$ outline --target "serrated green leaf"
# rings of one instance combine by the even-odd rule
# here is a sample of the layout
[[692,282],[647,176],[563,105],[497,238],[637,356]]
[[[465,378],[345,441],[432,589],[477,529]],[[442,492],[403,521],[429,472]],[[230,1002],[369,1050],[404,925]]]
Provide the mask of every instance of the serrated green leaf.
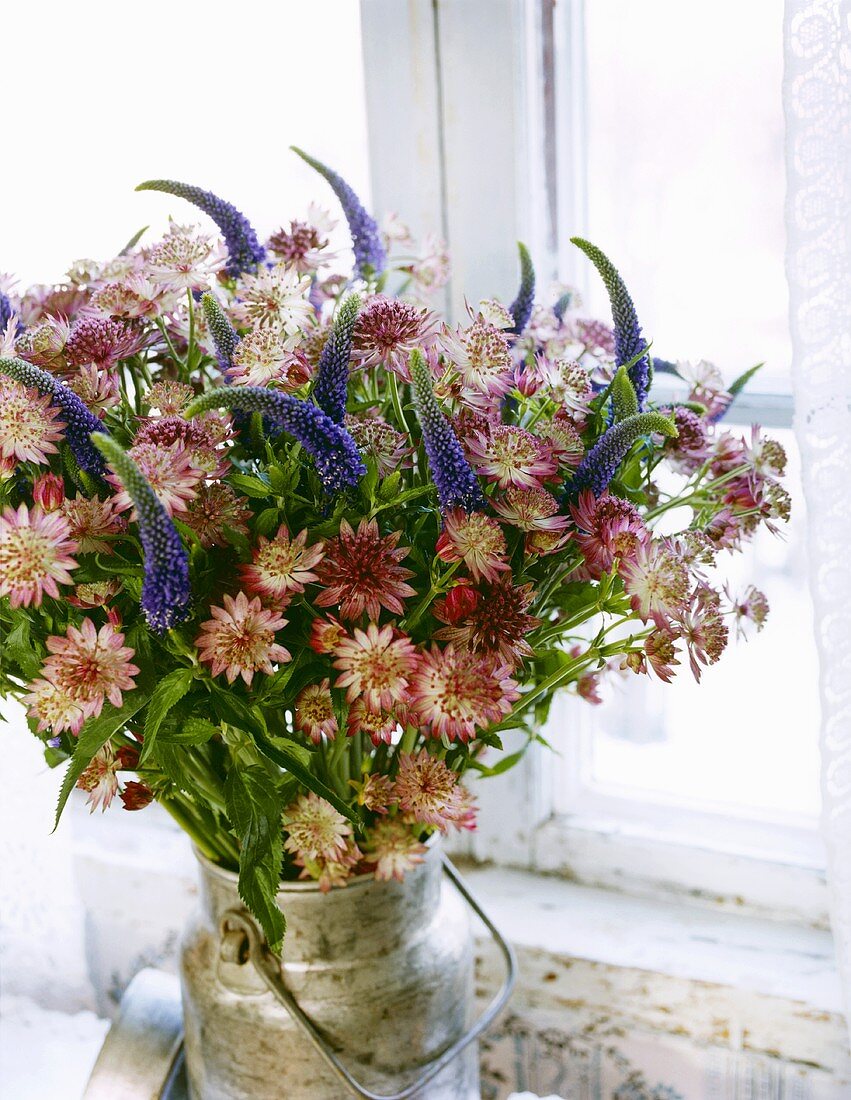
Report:
[[286,493],[288,489],[288,479],[279,467],[273,465],[268,467],[267,472],[271,486],[275,493],[280,496]]
[[119,710],[111,706],[97,718],[88,720],[82,728],[59,793],[54,825],[55,831],[69,796],[80,776],[96,754],[116,732],[122,728],[148,701],[148,695],[138,690],[125,696],[123,705]]
[[257,517],[254,526],[257,533],[269,538],[279,525],[279,511],[277,507],[270,507],[261,511]]
[[327,801],[340,813],[355,824],[360,825],[361,821],[355,807],[348,804],[329,787],[315,776],[304,763],[302,757],[303,747],[284,738],[275,737],[274,744],[269,737],[257,731],[253,736],[260,752],[275,763],[289,771],[306,788]]
[[179,668],[166,675],[157,685],[151,697],[146,717],[144,742],[140,759],[140,763],[149,759],[161,725],[163,720],[171,709],[188,691],[194,680],[193,670],[189,668]]
[[282,857],[282,806],[280,794],[268,773],[259,764],[241,768],[231,767],[225,785],[225,797],[228,816],[241,841],[238,888],[240,896],[259,921],[271,950],[275,955],[280,953],[286,926],[284,917],[275,901],[279,886]]
[[271,485],[262,479],[251,475],[236,473],[231,475],[230,480],[231,485],[247,496],[256,499],[264,499],[269,497],[274,494]]
[[206,719],[194,717],[189,717],[173,728],[161,731],[158,738],[158,744],[182,745],[186,746],[204,744],[221,732],[219,727]]

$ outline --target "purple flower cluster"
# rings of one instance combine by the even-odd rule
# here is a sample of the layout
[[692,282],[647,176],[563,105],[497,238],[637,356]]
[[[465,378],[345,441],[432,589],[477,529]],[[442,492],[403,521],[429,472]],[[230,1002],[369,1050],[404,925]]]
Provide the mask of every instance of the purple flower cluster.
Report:
[[334,494],[347,487],[354,487],[366,472],[366,468],[352,436],[315,405],[285,393],[262,387],[239,386],[219,388],[208,392],[192,401],[185,411],[187,418],[212,408],[227,408],[249,414],[258,413],[262,416],[264,425],[271,425],[293,436],[313,458],[322,483],[328,492]]
[[535,272],[528,249],[522,242],[518,242],[521,272],[521,280],[517,295],[508,309],[515,323],[509,331],[518,335],[524,331],[530,319],[534,302],[535,286]]
[[218,364],[223,373],[227,376],[229,371],[233,366],[233,355],[240,338],[218,301],[213,295],[208,292],[202,295],[201,301],[204,314],[214,342]]
[[320,408],[337,424],[342,424],[345,415],[348,392],[349,366],[354,331],[361,303],[360,297],[353,293],[342,303],[329,336],[320,355],[312,396]]
[[4,331],[11,317],[13,312],[10,300],[6,295],[0,292],[0,334]]
[[189,617],[191,602],[188,556],[175,526],[153,489],[135,463],[115,441],[101,432],[96,432],[91,439],[119,478],[135,506],[140,539],[144,556],[144,577],[140,603],[148,625],[157,634],[162,635]]
[[590,489],[597,498],[604,493],[628,451],[639,437],[655,432],[668,437],[676,437],[677,430],[672,420],[660,413],[648,412],[628,417],[608,428],[592,449],[586,454],[578,468],[569,488],[571,496],[578,495],[582,490]]
[[367,212],[349,184],[337,173],[299,148],[292,146],[292,150],[317,172],[325,178],[338,198],[347,221],[352,238],[357,272],[363,278],[381,273],[386,265],[386,254],[376,222]]
[[477,477],[465,456],[459,440],[442,412],[434,395],[429,367],[420,350],[415,350],[410,356],[410,367],[416,407],[422,433],[422,439],[428,457],[430,470],[438,492],[441,510],[444,514],[459,506],[468,513],[486,509],[486,503]]
[[[570,240],[585,253],[595,266],[602,279],[610,300],[614,326],[616,364],[620,366],[631,362],[646,348],[647,342],[643,337],[634,304],[618,271],[604,253],[598,248],[582,238],[575,237]],[[644,354],[629,367],[629,376],[637,394],[640,410],[644,409],[652,378],[652,362],[649,354]]]
[[136,190],[153,190],[171,194],[189,201],[209,216],[221,230],[230,256],[225,271],[234,278],[246,271],[253,271],[266,257],[265,249],[259,242],[255,231],[245,216],[232,205],[212,193],[195,186],[172,180],[148,180],[137,186]]
[[92,444],[91,432],[105,432],[100,420],[91,412],[77,395],[51,374],[19,358],[0,358],[0,371],[26,386],[38,389],[40,393],[50,395],[51,403],[61,411],[64,422],[64,432],[66,440],[80,469],[92,475],[101,476],[106,469],[101,454]]

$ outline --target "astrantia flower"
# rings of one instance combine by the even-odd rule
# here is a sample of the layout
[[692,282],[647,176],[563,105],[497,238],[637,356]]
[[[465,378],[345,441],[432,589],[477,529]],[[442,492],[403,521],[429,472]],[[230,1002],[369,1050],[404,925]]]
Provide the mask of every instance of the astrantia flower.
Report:
[[111,746],[108,742],[96,754],[80,775],[76,784],[77,788],[87,792],[89,796],[87,802],[92,813],[99,807],[105,812],[120,789],[117,774],[119,765]]
[[291,539],[286,525],[282,525],[272,540],[259,536],[252,564],[240,566],[240,573],[248,591],[276,600],[284,599],[289,593],[303,593],[305,584],[317,581],[318,577],[312,570],[323,559],[323,545],[321,541],[307,548],[307,529],[303,530]]
[[664,447],[665,453],[670,457],[675,468],[685,473],[693,473],[708,459],[709,451],[706,421],[691,409],[683,406],[676,406],[671,413],[679,434],[673,439],[666,439]]
[[54,683],[78,702],[88,717],[99,716],[106,698],[115,708],[122,705],[124,691],[132,690],[135,686],[134,676],[140,671],[130,660],[134,655],[134,650],[124,645],[125,637],[108,622],[98,630],[90,618],[84,618],[79,628],[69,623],[64,636],[51,636],[45,641],[50,654],[41,672],[44,678]]
[[458,784],[458,776],[439,758],[431,755],[424,748],[418,755],[402,754],[398,757],[399,765],[394,788],[395,797],[406,822],[435,827],[445,833],[451,825],[457,828],[471,828],[471,807],[468,793]]
[[28,705],[27,716],[38,719],[38,732],[49,730],[55,735],[67,730],[76,736],[79,732],[87,718],[86,709],[70,690],[43,678],[37,678],[29,687],[28,693],[21,700]]
[[[17,354],[35,365],[55,373],[63,373],[68,367],[65,354],[66,345],[71,332],[71,323],[64,317],[49,317],[35,327],[23,333],[18,337],[16,345]],[[15,355],[15,349],[10,349],[9,353]]]
[[406,874],[422,862],[427,849],[417,838],[410,827],[396,817],[385,817],[377,820],[369,831],[365,851],[368,862],[375,865],[374,875],[377,880],[386,881],[393,879],[401,882]]
[[314,619],[311,625],[309,644],[314,651],[321,654],[328,654],[335,650],[341,639],[349,636],[346,628],[332,615],[326,620],[319,618]]
[[475,403],[485,396],[492,398],[503,396],[510,391],[512,384],[512,358],[508,339],[502,331],[479,316],[468,328],[459,327],[454,333],[445,328],[440,337],[440,345],[460,374],[465,396]]
[[143,445],[152,444],[159,449],[182,450],[186,452],[190,466],[201,477],[216,478],[225,476],[231,468],[221,444],[228,440],[230,433],[229,425],[214,413],[189,421],[180,416],[167,416],[145,420],[138,430],[130,454],[136,457]]
[[114,498],[102,501],[96,497],[88,498],[77,495],[74,499],[66,498],[62,504],[61,509],[68,522],[72,538],[77,542],[80,553],[100,553],[107,554],[111,552],[111,545],[107,540],[123,533],[127,527],[127,520],[120,514]]
[[565,410],[574,414],[581,418],[585,418],[593,392],[589,371],[576,361],[559,358],[552,360],[540,355],[535,360],[535,370],[540,382],[540,391],[561,406]]
[[79,584],[75,586],[73,594],[67,597],[68,603],[79,608],[91,608],[103,606],[107,603],[121,590],[122,582],[119,578],[109,578],[111,579]]
[[715,365],[707,361],[703,360],[696,363],[681,361],[676,363],[676,373],[690,385],[689,400],[700,403],[707,408],[707,416],[712,420],[717,420],[724,414],[732,402],[733,396],[726,390],[722,374]]
[[395,733],[399,730],[400,723],[394,711],[380,710],[376,711],[368,708],[363,698],[358,698],[350,705],[347,720],[347,736],[351,737],[359,733],[370,739],[373,745],[391,744]]
[[81,367],[92,364],[100,370],[107,370],[123,359],[129,358],[141,349],[145,342],[144,335],[136,328],[116,318],[88,315],[75,322],[65,346],[65,356],[71,365]]
[[200,483],[193,499],[189,503],[186,512],[181,515],[182,521],[194,531],[205,548],[216,546],[224,547],[228,545],[227,530],[243,535],[248,535],[247,523],[252,513],[244,498],[239,497],[230,486],[220,482]]
[[225,594],[223,598],[223,607],[211,606],[210,611],[212,618],[201,624],[201,632],[195,640],[201,661],[211,665],[212,674],[216,676],[224,672],[230,684],[240,675],[249,687],[257,670],[270,676],[274,670],[273,663],[284,663],[291,660],[290,652],[274,640],[275,632],[283,628],[287,622],[278,612],[263,608],[259,598],[249,599],[241,590],[235,598]]
[[181,291],[172,284],[156,282],[143,272],[132,272],[120,281],[107,283],[97,288],[92,297],[91,306],[101,314],[133,320],[152,320],[173,312],[181,296]]
[[699,682],[701,678],[701,665],[712,665],[718,661],[727,645],[729,633],[720,608],[720,598],[717,592],[705,585],[698,585],[675,619],[675,625],[688,650],[690,667],[695,678]]
[[466,513],[461,509],[453,509],[444,515],[444,529],[437,542],[436,551],[442,560],[450,562],[462,560],[474,580],[496,581],[500,572],[508,571],[510,567],[506,560],[507,552],[505,537],[498,522],[481,512]]
[[520,427],[502,424],[494,426],[487,436],[477,435],[467,440],[468,451],[479,474],[496,483],[501,489],[509,486],[526,487],[536,487],[556,474],[558,467],[547,447],[531,433]]
[[787,457],[785,449],[778,440],[763,436],[761,429],[758,425],[753,425],[751,429],[750,444],[746,446],[745,453],[746,460],[750,463],[757,474],[764,476],[772,474],[781,478],[786,474]]
[[158,411],[164,417],[175,416],[181,413],[192,398],[194,391],[188,384],[174,380],[161,380],[153,384],[148,392],[146,400],[149,409]]
[[362,454],[372,458],[376,461],[379,477],[384,478],[401,468],[411,465],[411,456],[413,449],[407,436],[393,428],[382,416],[355,416],[346,414],[343,424],[354,440]]
[[587,351],[595,355],[601,355],[614,358],[615,352],[615,337],[613,329],[603,322],[595,319],[578,318],[572,323],[578,341],[582,343]]
[[751,584],[741,596],[732,601],[732,609],[737,623],[737,633],[741,636],[745,636],[744,623],[748,621],[753,623],[758,633],[763,629],[769,613],[769,605],[766,596],[758,589]]
[[329,234],[336,223],[328,214],[312,204],[308,214],[308,221],[291,220],[289,230],[282,228],[270,236],[266,248],[285,263],[294,268],[301,274],[309,274],[314,272],[323,264],[327,264],[333,261],[336,256],[329,249]]
[[336,852],[333,858],[316,857],[315,859],[304,859],[297,855],[294,859],[295,865],[303,868],[299,878],[304,879],[311,879],[317,882],[320,892],[327,893],[333,888],[345,887],[350,877],[363,858],[363,854],[351,836],[345,839],[344,847]]
[[[203,474],[192,464],[190,455],[179,442],[166,447],[153,442],[142,442],[133,446],[129,453],[143,475],[153,489],[169,516],[177,512],[186,512],[187,502],[192,500]],[[123,509],[131,507],[132,501],[128,491],[122,487],[120,479],[115,475],[108,475],[107,479],[117,490],[115,501],[117,507]]]
[[124,809],[128,811],[136,811],[142,809],[153,801],[154,795],[150,787],[141,782],[131,780],[126,782],[124,788],[120,793],[120,797]]
[[576,528],[574,536],[576,542],[582,551],[589,574],[595,579],[610,571],[615,559],[626,560],[633,557],[641,544],[648,540],[649,534],[638,509],[629,501],[606,494],[597,499],[591,491],[585,491],[570,507],[570,513]]
[[68,381],[69,388],[80,397],[87,407],[100,416],[121,403],[121,397],[118,375],[109,370],[101,370],[92,363],[79,369]]
[[304,687],[296,697],[294,707],[294,728],[304,734],[315,744],[321,744],[323,737],[333,740],[338,732],[338,724],[334,713],[330,689],[330,682],[327,677],[318,684],[310,684]]
[[377,294],[362,309],[356,322],[352,346],[352,356],[357,367],[366,368],[380,365],[394,372],[407,381],[411,380],[408,361],[413,348],[425,348],[432,342],[435,317],[430,311],[400,300]]
[[338,688],[346,688],[346,700],[351,703],[362,697],[366,708],[376,713],[389,709],[403,697],[416,663],[416,652],[409,638],[401,635],[389,624],[381,629],[372,621],[365,631],[355,628],[352,637],[341,640],[334,652],[334,667],[342,672],[334,686]]
[[656,629],[649,635],[644,644],[646,658],[656,675],[665,683],[670,683],[674,675],[674,666],[679,666],[678,651],[675,644],[677,635],[666,629]]
[[545,531],[556,532],[565,530],[569,522],[567,517],[559,514],[559,504],[553,495],[543,488],[520,488],[510,487],[502,495],[494,497],[491,501],[492,507],[506,521],[524,531]]
[[477,730],[499,721],[511,708],[511,703],[518,698],[517,685],[510,675],[510,667],[474,653],[457,650],[450,644],[443,651],[437,646],[422,654],[412,677],[409,692],[412,708],[422,723],[428,725],[431,736],[468,741],[475,738]]
[[199,232],[175,227],[164,239],[146,252],[146,274],[153,283],[165,285],[170,288],[196,290],[208,287],[214,275],[225,266],[226,258],[210,237]]
[[73,556],[79,545],[72,539],[69,524],[60,512],[44,513],[37,504],[31,511],[22,502],[17,509],[8,506],[0,515],[0,596],[8,596],[12,608],[32,606],[41,607],[43,594],[59,598],[59,584],[72,584],[70,572],[78,566]]
[[398,564],[409,554],[409,547],[398,547],[401,531],[381,537],[376,519],[361,520],[356,533],[345,519],[341,521],[339,536],[326,543],[324,560],[319,564],[319,581],[323,588],[314,601],[319,607],[339,606],[341,618],[348,620],[358,619],[366,611],[371,620],[377,620],[382,606],[394,614],[404,614],[403,600],[417,593],[406,581],[414,572]]
[[365,775],[361,782],[350,781],[350,785],[357,791],[357,804],[374,813],[386,814],[395,800],[394,784],[390,777],[378,772]]
[[33,479],[32,490],[34,502],[41,507],[44,512],[55,511],[61,507],[65,499],[64,481],[60,476],[48,472],[37,476]]
[[631,605],[636,614],[645,622],[652,618],[658,627],[667,627],[672,616],[681,609],[688,597],[688,572],[684,563],[659,539],[640,543],[631,559],[622,562],[619,568],[626,592],[631,598]]
[[352,835],[351,825],[331,804],[311,792],[301,796],[283,812],[283,821],[286,837],[284,843],[285,849],[305,861],[318,859],[333,860],[346,850],[346,839]]
[[[466,619],[458,623],[440,628],[433,637],[451,642],[460,650],[470,649],[488,656],[498,657],[513,668],[523,656],[533,656],[533,650],[525,638],[541,621],[527,613],[533,594],[531,585],[513,586],[511,575],[502,575],[498,581],[479,588],[482,598]],[[443,622],[441,601],[437,601],[433,608],[434,616]]]
[[584,454],[584,445],[578,430],[568,415],[561,411],[550,420],[539,422],[535,427],[535,433],[546,445],[550,454],[560,467],[573,468],[579,465]]
[[298,390],[310,377],[309,366],[303,356],[294,350],[296,337],[287,335],[275,328],[259,328],[244,337],[235,347],[227,374],[228,382],[234,385],[263,386],[271,384],[278,385],[286,391]]
[[50,395],[42,395],[36,388],[29,388],[10,378],[0,376],[0,465],[12,469],[17,462],[48,463],[47,455],[57,453],[55,442],[63,437],[63,426],[60,410],[52,405]]
[[232,312],[236,321],[253,328],[272,328],[290,335],[297,333],[302,326],[307,327],[314,314],[314,309],[308,298],[311,283],[310,276],[301,275],[294,269],[285,264],[279,264],[271,268],[261,268],[256,274],[243,276],[239,283],[238,298],[234,303]]

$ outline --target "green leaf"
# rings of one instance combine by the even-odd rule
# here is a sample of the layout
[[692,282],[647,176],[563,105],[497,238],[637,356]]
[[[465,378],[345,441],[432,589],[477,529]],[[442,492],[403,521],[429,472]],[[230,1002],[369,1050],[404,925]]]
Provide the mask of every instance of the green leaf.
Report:
[[279,511],[277,507],[269,507],[260,512],[255,521],[255,529],[258,534],[269,538],[279,525]]
[[54,825],[55,831],[69,796],[81,774],[97,753],[115,733],[123,727],[148,701],[147,694],[137,691],[125,696],[123,706],[119,709],[110,706],[107,711],[97,718],[89,720],[82,728],[74,752],[63,780],[59,795]]
[[728,388],[728,392],[735,397],[742,391],[749,382],[764,365],[764,363],[759,363],[747,370],[737,378]]
[[158,744],[182,745],[187,746],[204,744],[221,732],[219,727],[206,719],[194,717],[189,717],[174,728],[165,729],[160,732],[158,739]]
[[310,771],[303,758],[304,747],[285,738],[275,737],[274,742],[264,734],[254,731],[254,740],[263,755],[288,771],[306,788],[327,801],[341,814],[358,826],[362,823],[355,808],[347,803]]
[[145,762],[150,756],[162,721],[174,705],[187,693],[193,682],[194,677],[192,668],[179,668],[166,675],[157,685],[152,695],[148,708],[145,724],[145,734],[140,763]]
[[275,493],[280,496],[285,494],[288,490],[289,486],[289,480],[278,466],[270,465],[267,470],[271,486]]
[[265,499],[274,494],[271,485],[261,478],[245,474],[235,473],[230,478],[231,485],[249,497],[256,499]]
[[286,926],[284,917],[275,901],[280,882],[282,855],[282,806],[279,793],[273,780],[260,765],[250,765],[242,768],[231,767],[225,785],[225,797],[228,816],[241,841],[238,888],[240,896],[260,922],[270,949],[275,955],[280,953]]

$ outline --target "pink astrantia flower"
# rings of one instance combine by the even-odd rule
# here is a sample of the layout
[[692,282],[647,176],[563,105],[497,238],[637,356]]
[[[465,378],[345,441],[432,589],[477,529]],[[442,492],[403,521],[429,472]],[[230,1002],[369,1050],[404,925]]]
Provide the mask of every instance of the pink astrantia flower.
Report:
[[245,274],[241,276],[238,289],[238,298],[232,307],[235,321],[252,328],[271,328],[289,335],[295,334],[303,327],[307,328],[314,315],[314,309],[308,297],[311,286],[310,275],[300,275],[296,269],[282,263],[270,268],[261,267],[255,274]]
[[427,849],[417,838],[411,828],[397,817],[386,817],[378,819],[369,831],[365,849],[366,858],[375,868],[374,873],[377,880],[387,881],[394,879],[401,882],[407,873],[423,862],[423,858]]
[[562,532],[569,524],[569,517],[559,514],[559,503],[552,494],[540,487],[527,488],[509,487],[504,494],[492,498],[491,503],[495,511],[506,521],[522,530],[530,532],[538,531]]
[[590,372],[576,361],[561,359],[551,360],[539,355],[535,362],[535,368],[540,381],[541,391],[567,411],[572,413],[579,418],[584,418],[593,395]]
[[78,548],[81,553],[100,553],[107,554],[111,552],[111,545],[107,540],[123,533],[127,527],[127,520],[120,514],[114,498],[102,501],[96,497],[88,498],[77,495],[74,499],[65,498],[60,509],[68,522],[72,538],[79,544]]
[[281,600],[290,594],[303,592],[305,584],[316,582],[319,577],[312,571],[324,557],[323,544],[319,542],[306,547],[307,533],[305,529],[291,539],[286,525],[282,525],[272,540],[259,536],[252,564],[240,566],[240,573],[248,591],[275,600]]
[[480,512],[467,513],[462,509],[453,509],[444,516],[444,528],[436,544],[437,555],[446,562],[463,561],[474,580],[496,581],[500,572],[508,571],[510,567],[506,560],[507,552],[505,537],[499,524],[496,520]]
[[355,416],[347,413],[344,419],[344,426],[352,436],[361,454],[375,459],[380,477],[385,478],[398,469],[410,467],[413,450],[408,438],[404,433],[398,431],[380,416]]
[[[179,441],[167,446],[152,442],[142,442],[131,447],[129,453],[150,484],[169,516],[186,511],[188,503],[194,496],[204,474],[193,464],[191,455]],[[115,505],[121,511],[132,507],[132,500],[118,477],[108,473],[106,480],[116,488]]]
[[213,606],[210,610],[212,618],[201,624],[200,632],[195,641],[201,661],[211,665],[212,675],[217,676],[224,672],[230,684],[240,675],[249,687],[257,670],[269,675],[274,671],[273,664],[291,661],[290,651],[274,641],[275,632],[283,628],[287,622],[278,612],[263,608],[259,598],[249,599],[241,590],[235,598],[225,594],[223,598],[223,607]]
[[31,510],[22,502],[17,509],[8,506],[0,515],[0,596],[8,596],[12,608],[41,605],[44,593],[57,599],[59,595],[58,585],[73,583],[69,571],[78,567],[73,555],[78,549],[78,543],[73,540],[68,522],[60,512],[44,513],[37,504]]
[[80,775],[76,784],[77,788],[88,793],[88,802],[91,814],[99,807],[105,812],[120,789],[117,773],[120,765],[110,744],[106,743],[96,754]]
[[161,380],[153,384],[147,394],[146,402],[149,409],[159,411],[161,415],[165,417],[179,415],[195,394],[192,387],[185,383],[174,380]]
[[76,607],[87,609],[106,605],[121,589],[122,581],[118,578],[110,578],[110,579],[79,584],[74,589],[73,594],[67,597],[68,603]]
[[60,410],[52,406],[49,394],[42,396],[37,389],[27,387],[5,376],[0,376],[0,471],[11,473],[17,462],[48,463],[47,455],[57,453],[55,442],[62,438],[64,425],[60,417]]
[[197,231],[195,227],[185,227],[172,224],[167,235],[145,253],[145,274],[152,283],[166,286],[170,289],[194,290],[208,287],[212,279],[225,265],[227,258],[225,252],[212,238]]
[[359,782],[353,780],[349,783],[355,790],[357,794],[357,803],[373,813],[386,814],[391,806],[395,803],[395,793],[394,782],[390,777],[379,772],[374,772],[367,775]]
[[[528,614],[527,610],[533,598],[532,584],[514,586],[510,575],[501,575],[498,581],[479,588],[481,598],[465,619],[441,628],[433,634],[435,638],[451,642],[461,650],[471,650],[500,660],[514,668],[522,657],[532,656],[534,652],[526,639],[528,634],[539,625],[540,620]],[[432,611],[439,621],[446,622],[443,601],[436,601]]]
[[348,637],[347,629],[334,616],[329,616],[327,620],[319,618],[313,620],[309,641],[310,647],[319,654],[329,654],[335,650],[341,639]]
[[649,533],[636,507],[631,502],[605,494],[597,498],[592,491],[584,491],[570,507],[571,517],[575,526],[574,539],[582,551],[589,575],[596,579],[610,571],[616,558],[623,561],[632,558],[640,545],[648,540]]
[[27,715],[38,720],[38,731],[51,730],[55,735],[67,729],[76,736],[79,732],[87,718],[86,710],[81,702],[75,698],[70,691],[44,678],[39,678],[29,685],[29,690],[22,700],[28,707]]
[[307,736],[315,744],[321,744],[323,737],[333,741],[338,731],[338,724],[334,713],[330,689],[330,682],[327,677],[318,684],[310,684],[304,687],[296,697],[294,707],[294,724],[296,729]]
[[550,479],[557,473],[558,466],[545,444],[524,429],[517,426],[498,424],[486,436],[478,434],[467,440],[467,450],[478,473],[504,489],[510,486],[525,488],[539,487],[543,481]]
[[395,796],[406,822],[436,827],[442,832],[447,832],[450,826],[469,829],[475,827],[475,813],[470,795],[459,783],[457,774],[448,767],[443,760],[429,754],[424,748],[418,755],[401,753],[395,785]]
[[675,625],[688,650],[690,667],[695,678],[699,682],[701,678],[701,666],[713,665],[719,660],[728,642],[729,632],[721,612],[719,594],[705,585],[698,585],[675,618]]
[[65,498],[63,479],[58,475],[50,473],[44,473],[34,478],[32,488],[34,502],[41,507],[44,512],[50,512],[58,510],[61,506]]
[[120,281],[106,283],[94,292],[91,302],[92,308],[105,315],[133,320],[144,319],[151,320],[173,312],[177,306],[181,295],[180,288],[173,284],[156,282],[142,272],[132,272]]
[[329,234],[337,223],[325,212],[311,203],[307,221],[291,220],[289,230],[282,228],[270,236],[266,248],[287,265],[292,267],[301,274],[312,274],[323,264],[327,265],[333,262],[336,256],[329,248]]
[[301,796],[283,812],[283,823],[287,834],[284,843],[285,850],[305,861],[320,859],[333,861],[345,851],[347,838],[352,835],[352,826],[329,802],[310,792]]
[[754,586],[750,585],[740,597],[732,599],[727,591],[728,597],[731,601],[733,614],[736,620],[737,633],[741,638],[745,636],[744,623],[749,622],[754,624],[758,633],[763,629],[769,613],[769,605],[766,596]]
[[299,877],[316,881],[321,892],[326,894],[333,888],[345,887],[349,879],[363,859],[363,854],[351,836],[350,836],[345,839],[344,847],[335,853],[333,858],[318,857],[310,860],[295,856],[294,863],[303,869]]
[[511,708],[511,703],[518,698],[517,685],[511,677],[509,665],[496,663],[490,658],[458,650],[451,643],[443,651],[437,646],[422,654],[412,677],[409,692],[412,709],[421,722],[428,725],[431,736],[468,741],[475,738],[477,730],[499,721]]
[[695,472],[706,462],[710,451],[706,420],[688,407],[677,406],[672,409],[661,410],[668,415],[672,415],[677,428],[677,437],[665,440],[663,450],[668,456],[675,469],[687,474]]
[[82,367],[92,365],[100,371],[109,370],[118,362],[135,354],[145,345],[145,336],[139,329],[117,318],[87,315],[74,322],[64,350],[65,355],[71,366]]
[[244,535],[248,534],[247,522],[252,514],[245,498],[239,497],[230,486],[221,482],[202,483],[198,487],[195,497],[189,503],[186,513],[181,516],[184,523],[194,531],[205,548],[216,546],[223,547],[228,546],[227,530]]
[[400,723],[394,711],[380,710],[376,711],[367,707],[366,701],[362,698],[358,698],[350,705],[347,720],[347,736],[352,737],[359,733],[369,737],[375,746],[382,744],[391,744],[395,733],[399,730]]
[[20,356],[35,365],[61,375],[69,367],[65,355],[65,349],[71,330],[71,323],[64,316],[46,318],[43,322],[21,334],[6,350],[6,354]]
[[707,408],[707,415],[715,420],[722,415],[732,402],[732,395],[726,391],[721,373],[712,363],[705,361],[694,363],[681,361],[676,364],[677,373],[690,385],[689,400],[700,403]]
[[364,369],[381,365],[397,374],[405,380],[410,381],[408,362],[411,352],[416,348],[427,348],[433,341],[434,316],[430,311],[401,300],[378,294],[369,300],[358,316],[354,331],[352,357],[355,364]]
[[135,454],[144,444],[154,444],[160,448],[182,449],[187,453],[190,465],[200,476],[213,479],[225,476],[231,469],[227,456],[221,445],[229,440],[231,434],[229,421],[214,413],[188,421],[179,415],[150,418],[143,422],[136,434],[131,454]]
[[440,335],[440,346],[459,373],[464,395],[474,404],[484,408],[490,404],[492,399],[499,398],[509,392],[513,384],[513,366],[508,338],[502,331],[479,315],[468,328],[460,327],[453,332],[446,327]]
[[559,411],[551,420],[539,421],[535,428],[535,434],[546,444],[552,457],[560,467],[575,468],[580,464],[585,450],[580,434],[573,420],[564,411]]
[[375,623],[370,623],[365,631],[355,628],[352,637],[341,640],[335,650],[334,667],[342,671],[335,684],[336,688],[346,688],[346,699],[351,703],[361,697],[367,709],[376,713],[390,709],[397,700],[403,697],[416,663],[416,652],[409,638],[401,635],[389,624],[380,629]]
[[326,542],[325,557],[318,567],[319,580],[324,588],[314,600],[318,607],[339,605],[341,618],[348,620],[358,619],[366,611],[371,620],[377,621],[382,606],[394,614],[404,614],[403,599],[417,593],[406,581],[414,573],[398,563],[409,554],[409,547],[397,547],[402,532],[381,536],[375,519],[363,519],[355,532],[346,520],[341,520],[339,537]]
[[278,329],[270,328],[259,328],[244,337],[237,345],[232,356],[232,363],[227,372],[228,383],[233,385],[260,386],[274,385],[289,392],[297,390],[310,379],[310,366],[304,354],[295,349],[297,336],[288,336]]
[[93,363],[80,368],[67,382],[70,389],[79,396],[86,406],[93,412],[102,417],[106,411],[120,404],[121,398],[118,376],[112,371],[98,368]]
[[645,623],[652,618],[657,626],[664,628],[668,626],[672,617],[680,611],[688,598],[688,572],[685,565],[662,540],[650,540],[639,544],[632,558],[621,563],[619,571],[624,583],[624,589],[631,599],[631,607]]
[[122,705],[124,691],[132,690],[135,686],[134,676],[140,671],[130,660],[134,655],[134,650],[124,645],[125,637],[109,622],[98,630],[91,619],[85,617],[78,628],[69,624],[64,636],[49,636],[46,641],[49,656],[43,666],[42,675],[77,702],[87,717],[96,717],[101,713],[105,699],[117,708]]

